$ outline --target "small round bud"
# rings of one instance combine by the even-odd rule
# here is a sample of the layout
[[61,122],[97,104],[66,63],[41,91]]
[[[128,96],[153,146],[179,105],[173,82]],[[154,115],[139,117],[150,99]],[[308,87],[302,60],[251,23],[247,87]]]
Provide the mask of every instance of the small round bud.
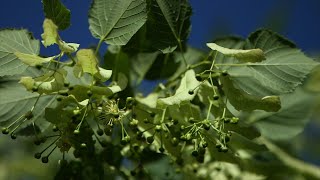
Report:
[[198,151],[200,155],[204,155],[206,151],[206,149],[201,147],[198,149]]
[[34,156],[34,158],[39,159],[41,158],[41,153],[35,153]]
[[34,86],[33,85],[32,90],[33,92],[37,92],[38,91],[38,87]]
[[220,74],[223,76],[228,76],[228,75],[227,71],[224,71]]
[[104,132],[107,136],[111,136],[112,134],[112,127],[107,125],[104,129]]
[[192,151],[192,156],[197,157],[199,154],[197,150],[193,150],[195,151]]
[[93,92],[90,90],[87,91],[87,96],[90,97],[93,95]]
[[77,129],[73,131],[73,134],[76,135],[80,134],[80,131]]
[[135,176],[137,174],[135,170],[131,170],[133,171],[130,171],[131,176]]
[[2,133],[5,134],[9,134],[9,129],[5,127],[3,128],[2,129]]
[[25,113],[24,117],[28,120],[32,119],[33,118],[33,114],[32,111],[27,111],[29,112]]
[[158,132],[160,132],[162,129],[161,125],[156,125],[155,127],[155,131]]
[[190,117],[188,121],[191,123],[195,123],[196,122],[194,118],[195,117]]
[[11,134],[11,139],[15,140],[17,138],[16,134],[12,133]]
[[177,119],[173,119],[171,122],[175,125],[177,125],[179,121]]
[[235,124],[237,124],[239,120],[240,119],[236,117],[232,117],[230,121],[230,123]]
[[81,148],[86,148],[87,146],[87,144],[86,143],[82,143],[80,144]]
[[205,141],[202,142],[202,147],[204,148],[208,147],[208,143]]
[[131,127],[137,127],[139,121],[135,119],[132,119],[129,124]]
[[210,128],[210,124],[206,123],[204,124],[203,125],[204,129],[208,131]]
[[116,119],[119,118],[119,114],[117,113],[113,115],[115,119],[116,117]]
[[105,148],[106,146],[107,148],[108,142],[106,140],[102,140],[100,143],[101,146]]
[[69,87],[70,83],[68,82],[64,82],[64,87]]
[[36,139],[35,141],[34,139],[34,144],[38,146],[39,145],[41,144],[41,140],[40,139]]
[[102,136],[104,134],[103,130],[99,128],[96,132],[99,136]]
[[173,146],[177,146],[179,143],[178,139],[175,137],[173,137],[171,141],[171,142]]
[[149,144],[153,143],[154,139],[154,137],[152,136],[150,136],[146,138],[146,140]]
[[163,147],[160,147],[159,150],[162,154],[165,150]]
[[150,117],[154,118],[156,114],[153,112],[151,112],[150,115]]
[[225,153],[228,152],[228,148],[226,146],[222,146],[221,149],[221,151]]
[[180,130],[184,130],[185,128],[184,124],[183,126],[182,124],[180,127]]
[[62,101],[62,97],[60,96],[59,96],[55,99],[59,102]]
[[59,130],[57,126],[54,125],[52,129],[54,131],[52,132],[57,132]]
[[69,94],[68,95],[68,90],[62,90],[58,91],[58,94],[64,96],[68,96]]
[[42,163],[48,163],[49,160],[47,156],[45,156],[41,158]]
[[43,64],[37,64],[35,67],[36,69],[41,70],[43,66],[41,65]]

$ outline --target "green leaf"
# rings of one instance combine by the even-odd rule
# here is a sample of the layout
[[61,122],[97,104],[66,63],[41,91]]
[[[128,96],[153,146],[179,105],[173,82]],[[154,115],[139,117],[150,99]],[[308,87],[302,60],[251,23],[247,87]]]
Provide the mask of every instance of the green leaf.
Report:
[[[27,91],[23,86],[18,83],[19,77],[14,76],[10,78],[6,77],[0,77],[0,95],[1,93],[0,100],[0,121],[2,126],[7,125],[11,123],[30,110],[31,110],[39,95],[38,93],[32,93]],[[30,120],[22,125],[20,128],[22,128],[28,125],[33,122],[35,122],[35,125],[39,127],[42,131],[47,128],[49,124],[44,118],[44,112],[46,107],[50,107],[54,105],[56,101],[54,96],[46,95],[42,95],[38,101],[34,109],[33,113],[34,117]],[[35,71],[28,70],[29,74],[33,76],[38,75]]]
[[267,60],[257,63],[248,63],[239,65],[235,65],[228,69],[228,72],[231,76],[235,86],[251,94],[263,96],[272,95],[277,95],[291,92],[299,85],[300,85],[306,76],[315,66],[319,64],[306,56],[290,42],[277,34],[268,30],[260,30],[250,35],[245,46],[250,49],[255,48],[263,49]]
[[[188,102],[192,100],[195,96],[198,90],[198,85],[201,83],[196,80],[194,70],[188,70],[185,74],[181,81],[179,88],[176,91],[175,95],[165,98],[159,98],[157,102],[157,106],[160,108],[167,107],[165,106],[179,105],[182,103]],[[191,91],[192,93],[189,92]]]
[[89,73],[89,74],[93,75],[99,72],[98,69],[98,60],[93,50],[91,49],[82,49],[77,52],[76,56],[78,60],[77,65],[81,67],[83,72]]
[[34,40],[33,38],[27,30],[12,30],[6,29],[0,31],[0,76],[20,74],[28,67],[13,54],[16,52],[38,55],[40,47],[39,46],[39,42],[38,40]]
[[278,111],[281,107],[280,99],[279,96],[270,96],[260,97],[252,95],[249,94],[242,90],[238,89],[234,87],[230,78],[226,77],[222,77],[221,80],[223,87],[224,92],[225,92],[228,99],[233,106],[239,111],[241,110],[246,111],[252,111],[258,109],[268,111],[274,111],[272,112]]
[[237,49],[231,49],[220,46],[218,44],[214,43],[207,43],[207,46],[213,50],[215,50],[225,55],[225,56],[229,56],[234,57],[239,60],[246,62],[258,62],[262,61],[266,59],[262,50],[260,49],[251,49],[247,50]]
[[65,7],[60,1],[61,0],[42,0],[44,13],[46,18],[50,19],[58,26],[59,30],[63,30],[67,29],[70,25],[70,19],[71,15],[70,10]]
[[44,63],[50,62],[54,57],[43,58],[38,56],[39,55],[32,54],[28,54],[17,52],[15,52],[14,55],[18,57],[22,62],[30,66],[34,66],[43,64]]
[[280,99],[282,103],[282,108],[278,112],[272,113],[257,111],[253,113],[247,118],[247,122],[248,122],[256,126],[260,131],[262,135],[273,140],[287,140],[293,137],[299,133],[303,130],[305,125],[310,118],[311,112],[316,99],[314,95],[304,92],[301,88],[297,88],[295,92],[289,94],[281,95]]
[[43,40],[42,43],[45,47],[49,46],[53,44],[57,44],[59,37],[58,32],[58,28],[51,19],[48,19],[46,18],[43,23],[43,28],[44,32],[41,36]]
[[132,67],[130,73],[131,71],[130,75],[131,81],[133,85],[139,85],[144,78],[146,74],[156,59],[159,53],[160,52],[153,52],[151,53],[139,53],[137,54],[130,60],[131,66]]
[[91,8],[89,12],[89,28],[93,36],[99,39],[104,41],[108,44],[113,45],[125,45],[138,30],[142,27],[146,20],[147,16],[146,4],[146,0],[94,0]]
[[160,50],[164,53],[169,53],[174,51],[180,43],[185,43],[190,31],[191,27],[190,19],[192,12],[188,0],[180,0],[176,1],[168,0],[152,0],[151,5],[150,14],[148,20],[148,22],[150,18],[150,23],[148,23],[148,36],[151,40],[155,48]]

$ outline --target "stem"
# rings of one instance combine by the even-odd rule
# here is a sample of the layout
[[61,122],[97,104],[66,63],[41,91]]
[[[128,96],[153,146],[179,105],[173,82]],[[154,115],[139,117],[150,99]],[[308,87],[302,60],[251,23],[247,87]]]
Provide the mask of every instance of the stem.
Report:
[[162,118],[161,119],[161,123],[165,122],[164,121],[167,108],[166,107],[163,111]]
[[103,39],[100,39],[96,49],[95,52],[96,56],[98,53],[100,48],[103,41]]
[[209,120],[211,109],[213,104],[210,100],[210,104],[208,110],[206,119]]
[[178,44],[180,49],[182,58],[184,63],[187,68],[188,66],[188,64],[183,54],[181,40],[180,39],[176,39],[178,40]]
[[294,170],[298,171],[306,175],[312,176],[313,177],[317,179],[320,179],[320,167],[310,164],[295,158],[291,156],[274,144],[270,141],[262,137],[261,137],[257,139],[258,141],[259,142],[265,144],[270,151],[276,155],[279,159],[281,161],[287,166]]

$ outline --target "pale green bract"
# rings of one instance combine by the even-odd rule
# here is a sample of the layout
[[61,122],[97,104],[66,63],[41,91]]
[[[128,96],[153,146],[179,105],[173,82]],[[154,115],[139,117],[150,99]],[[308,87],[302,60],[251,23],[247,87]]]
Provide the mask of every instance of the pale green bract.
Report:
[[[187,71],[182,79],[179,87],[176,91],[175,95],[165,98],[159,98],[157,102],[157,107],[159,108],[163,108],[169,106],[175,105],[179,105],[190,101],[194,98],[198,90],[198,87],[200,83],[195,77],[195,73],[193,69]],[[192,92],[190,95],[189,92],[192,91]]]
[[96,56],[92,49],[82,49],[78,51],[76,55],[78,60],[77,65],[82,68],[82,72],[85,72],[90,74],[93,75],[97,73],[98,73],[98,61]]
[[55,44],[57,44],[59,37],[58,32],[58,28],[51,19],[48,19],[46,18],[43,23],[43,28],[44,32],[41,36],[43,40],[42,43],[45,47]]
[[16,55],[21,61],[27,65],[32,66],[40,65],[44,63],[47,63],[54,59],[54,57],[43,58],[37,55],[32,54],[28,54],[17,52],[15,52],[14,55]]
[[93,36],[103,41],[110,45],[125,45],[131,38],[143,25],[146,21],[147,17],[146,0],[94,0],[91,8],[89,14],[89,28]]
[[12,30],[6,29],[0,31],[0,78],[1,76],[10,75],[14,75],[22,73],[27,67],[27,65],[25,64],[17,58],[14,54],[16,52],[24,53],[29,54],[33,54],[38,55],[40,47],[39,46],[39,42],[38,40],[34,40],[33,38],[27,30]]
[[225,56],[229,56],[237,58],[239,60],[246,62],[259,62],[266,59],[262,50],[260,49],[251,49],[247,50],[237,49],[231,49],[220,46],[218,44],[212,43],[207,43],[207,46],[213,50],[215,50],[225,55]]

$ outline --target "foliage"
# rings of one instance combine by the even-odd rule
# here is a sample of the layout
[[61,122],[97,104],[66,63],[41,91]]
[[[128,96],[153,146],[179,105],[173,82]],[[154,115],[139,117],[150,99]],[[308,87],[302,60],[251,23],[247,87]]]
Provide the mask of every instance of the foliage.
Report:
[[[104,179],[108,178],[165,179],[211,179],[215,177],[230,179],[271,179],[288,176],[297,177],[301,174],[307,177],[319,178],[318,174],[294,167],[278,158],[278,154],[264,145],[264,138],[277,142],[290,140],[304,129],[314,103],[316,86],[312,86],[313,77],[305,87],[303,83],[309,74],[319,63],[306,56],[293,43],[276,33],[266,29],[261,29],[254,32],[246,39],[227,37],[207,44],[211,51],[205,52],[189,47],[186,43],[191,26],[190,19],[192,10],[188,0],[93,0],[89,13],[89,28],[93,36],[100,40],[96,48],[78,49],[80,44],[64,42],[59,35],[59,31],[67,29],[70,24],[70,11],[58,0],[43,0],[45,19],[43,23],[42,45],[47,48],[58,46],[60,50],[56,55],[49,57],[39,54],[40,41],[33,38],[28,31],[19,29],[5,29],[0,31],[0,122],[3,127],[2,134],[9,134],[13,140],[22,135],[32,139],[37,146],[49,141],[48,146],[33,156],[48,164],[49,156],[56,150],[63,154],[55,179]],[[162,80],[154,90],[145,96],[137,91],[144,79]],[[101,43],[106,43],[108,48],[104,56],[104,64],[99,63]],[[61,61],[65,55],[69,60]]]

